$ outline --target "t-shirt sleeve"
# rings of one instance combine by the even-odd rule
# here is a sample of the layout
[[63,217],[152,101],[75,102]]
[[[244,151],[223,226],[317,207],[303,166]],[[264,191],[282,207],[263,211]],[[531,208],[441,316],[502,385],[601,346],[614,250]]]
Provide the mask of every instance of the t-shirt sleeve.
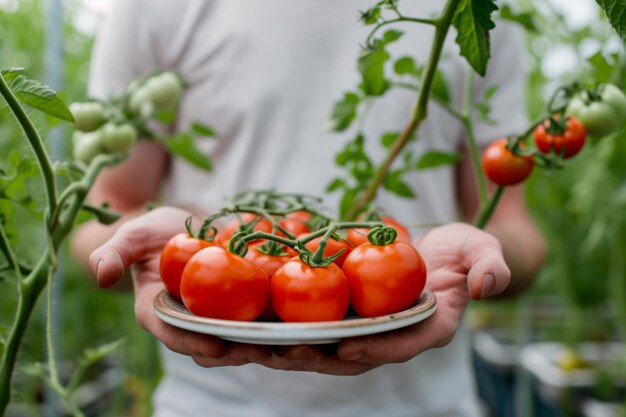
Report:
[[491,34],[492,45],[491,56],[485,78],[475,75],[474,103],[481,102],[490,89],[497,87],[496,91],[488,102],[491,109],[487,120],[481,120],[477,110],[474,116],[475,124],[475,134],[479,145],[485,146],[495,139],[522,132],[528,125],[526,102],[527,81],[525,60],[524,59],[526,49],[522,30],[516,25],[506,22],[498,22],[498,25]]
[[154,67],[149,48],[149,34],[148,21],[145,16],[140,15],[142,2],[137,0],[114,0],[106,15],[100,23],[92,53],[88,90],[91,97],[100,98],[105,98],[115,93],[119,93],[130,81],[141,76],[150,69]]

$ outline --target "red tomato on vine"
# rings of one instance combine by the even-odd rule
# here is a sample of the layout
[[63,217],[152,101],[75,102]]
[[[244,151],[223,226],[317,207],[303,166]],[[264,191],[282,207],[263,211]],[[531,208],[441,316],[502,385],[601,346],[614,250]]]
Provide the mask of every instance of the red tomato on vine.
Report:
[[183,272],[181,282],[181,295],[184,304],[191,313],[200,316],[219,319],[248,321],[256,319],[265,308],[268,301],[269,280],[266,273],[258,266],[248,260],[231,253],[220,247],[212,246],[201,250],[190,258]]
[[420,254],[411,244],[401,241],[397,241],[388,245],[380,246],[364,243],[353,250],[346,259],[342,268],[348,281],[350,289],[351,306],[361,317],[374,317],[396,313],[411,307],[416,303],[425,287],[427,273],[425,264]]
[[[587,135],[585,127],[581,121],[574,117],[568,117],[566,123],[564,132],[558,132],[558,127],[551,127],[552,122],[548,119],[534,129],[534,138],[536,146],[542,153],[547,154],[552,150],[556,153],[563,156],[565,160],[578,154],[585,144]],[[555,128],[557,131],[552,132]]]
[[527,156],[516,155],[508,149],[508,143],[506,139],[500,139],[491,143],[485,150],[482,157],[482,166],[485,173],[490,180],[494,183],[501,186],[507,186],[520,183],[526,179],[532,172],[534,165],[533,157],[529,155]]
[[[221,246],[228,249],[229,242],[233,235],[239,231],[241,223],[238,219],[234,219],[225,226],[217,235],[215,241]],[[252,230],[257,231],[262,231],[267,233],[271,233],[273,228],[272,222],[265,218],[261,218]],[[257,215],[250,213],[245,213],[241,214],[242,223],[249,223],[256,219]]]
[[285,322],[306,322],[342,320],[348,310],[350,298],[348,283],[344,274],[338,266],[332,263],[325,267],[312,267],[304,263],[297,258],[293,258],[276,271],[270,283],[270,300],[278,316]]
[[190,236],[186,233],[181,233],[174,236],[167,242],[162,251],[160,261],[160,276],[168,292],[175,298],[181,301],[180,287],[181,277],[186,264],[195,253],[204,248],[214,245],[214,243]]

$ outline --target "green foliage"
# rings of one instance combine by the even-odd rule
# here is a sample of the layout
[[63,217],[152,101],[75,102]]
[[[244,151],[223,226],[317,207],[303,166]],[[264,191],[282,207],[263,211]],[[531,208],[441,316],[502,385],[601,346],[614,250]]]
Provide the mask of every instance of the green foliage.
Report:
[[452,165],[458,163],[462,157],[457,153],[453,153],[435,150],[431,150],[423,154],[417,163],[416,166],[417,169],[426,169],[435,168],[447,165]]
[[621,0],[596,0],[605,12],[611,24],[622,40],[626,41],[626,4]]
[[461,0],[459,6],[453,20],[454,25],[457,30],[457,36],[456,41],[461,50],[461,55],[465,57],[472,68],[481,76],[485,76],[488,61],[490,57],[490,52],[489,31],[496,26],[490,15],[498,9],[494,0]]
[[212,169],[212,164],[206,157],[206,156],[197,149],[194,139],[189,133],[181,133],[173,136],[166,141],[167,150],[174,155],[184,158],[188,162],[197,167],[204,170],[209,171]]
[[381,39],[376,39],[364,50],[359,59],[358,67],[362,77],[362,81],[360,88],[366,96],[379,96],[385,93],[389,86],[389,82],[385,76],[385,63],[389,60],[390,56],[386,49],[388,45],[396,41],[402,36],[402,32],[395,30],[386,31]]
[[507,3],[501,7],[499,16],[501,19],[510,21],[516,23],[520,25],[525,29],[530,32],[537,32],[537,26],[535,20],[535,14],[528,12],[515,12]]
[[353,92],[345,92],[343,98],[334,104],[330,120],[327,125],[329,130],[338,132],[346,130],[357,116],[358,105],[360,104],[360,98],[358,94]]

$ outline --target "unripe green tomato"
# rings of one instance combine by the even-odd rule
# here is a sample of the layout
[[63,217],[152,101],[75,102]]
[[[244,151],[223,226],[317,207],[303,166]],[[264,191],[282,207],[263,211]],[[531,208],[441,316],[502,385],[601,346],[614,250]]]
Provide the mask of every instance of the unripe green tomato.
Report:
[[83,162],[88,165],[95,157],[103,153],[102,146],[102,132],[100,129],[92,132],[74,132],[73,143],[74,141],[73,153],[75,159]]
[[164,72],[147,80],[145,87],[148,91],[148,95],[152,103],[159,109],[169,109],[179,101],[182,91],[182,85],[178,76],[171,72]]
[[137,131],[132,125],[128,124],[116,125],[112,123],[106,123],[102,129],[102,148],[108,152],[112,153],[119,152],[124,152],[130,149],[133,144],[137,141]]
[[129,102],[129,106],[131,111],[144,117],[148,117],[152,114],[154,109],[154,105],[151,100],[147,90],[146,86],[142,86],[132,93]]
[[601,99],[594,101],[589,101],[586,92],[583,92],[573,98],[567,106],[566,113],[577,118],[582,122],[590,136],[597,137],[602,137],[614,132],[620,128],[626,116],[626,97],[622,91],[614,85],[608,84],[599,86]]
[[69,109],[73,116],[75,121],[75,128],[84,132],[90,132],[95,130],[101,126],[105,121],[105,110],[103,104],[96,102],[82,102],[84,103],[77,102],[70,105]]

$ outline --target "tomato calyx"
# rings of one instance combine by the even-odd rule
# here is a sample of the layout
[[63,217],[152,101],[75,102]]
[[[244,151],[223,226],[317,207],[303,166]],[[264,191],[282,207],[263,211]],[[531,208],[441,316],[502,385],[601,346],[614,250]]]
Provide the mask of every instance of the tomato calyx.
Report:
[[272,240],[263,243],[256,248],[257,252],[270,256],[289,256],[289,253],[285,249],[285,245],[276,242]]
[[197,233],[193,233],[192,224],[193,215],[190,216],[185,219],[185,227],[187,232],[189,236],[211,243],[213,243],[218,232],[216,228],[207,224],[203,224],[200,228]]
[[553,135],[562,135],[566,132],[567,128],[567,118],[556,115],[552,115],[543,122],[542,124],[548,134]]
[[395,241],[398,234],[397,230],[393,227],[387,226],[383,226],[381,227],[375,227],[371,229],[367,236],[369,243],[375,246],[383,246],[391,244]]

